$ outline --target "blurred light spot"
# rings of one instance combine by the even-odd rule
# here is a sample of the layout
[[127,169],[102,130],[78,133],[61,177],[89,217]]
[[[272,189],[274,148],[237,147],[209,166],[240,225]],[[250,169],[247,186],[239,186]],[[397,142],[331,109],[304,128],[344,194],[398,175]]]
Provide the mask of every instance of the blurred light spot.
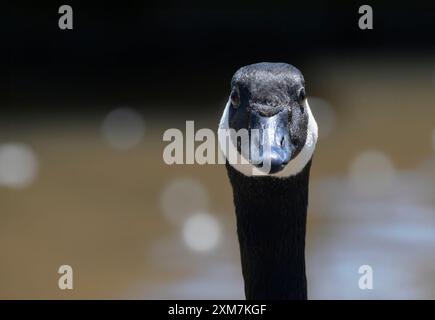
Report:
[[4,186],[14,188],[23,188],[29,186],[34,181],[38,167],[37,157],[31,148],[25,144],[17,143],[6,144],[0,145],[0,186]]
[[336,114],[334,109],[326,100],[316,97],[309,97],[308,100],[310,107],[318,125],[319,129],[319,139],[327,137],[334,130],[336,122]]
[[199,212],[207,210],[208,204],[208,195],[204,186],[194,179],[186,179],[176,179],[166,186],[161,195],[161,205],[164,215],[172,222],[177,223],[181,223],[193,213]]
[[196,214],[189,217],[184,224],[182,232],[184,241],[188,247],[195,251],[202,252],[209,251],[216,247],[219,242],[221,235],[221,229],[219,224],[217,220],[212,216],[208,214]]
[[394,167],[389,158],[383,153],[379,151],[366,151],[357,156],[352,163],[350,170],[349,177],[352,188],[359,194],[365,196],[372,196],[383,195],[393,187],[396,175]]
[[141,114],[130,108],[121,108],[111,111],[105,118],[102,125],[102,134],[107,143],[115,149],[120,150],[126,150],[131,148],[140,143],[144,136],[145,124]]

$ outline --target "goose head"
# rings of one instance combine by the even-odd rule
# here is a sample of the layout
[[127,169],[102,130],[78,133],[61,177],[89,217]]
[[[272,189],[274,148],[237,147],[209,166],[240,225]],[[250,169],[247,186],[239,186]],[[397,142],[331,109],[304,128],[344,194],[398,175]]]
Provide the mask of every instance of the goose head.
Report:
[[248,144],[240,138],[231,139],[228,149],[224,148],[220,139],[221,149],[228,160],[228,151],[238,153],[246,162],[229,162],[230,165],[240,172],[246,175],[264,175],[278,177],[286,177],[295,175],[301,171],[311,159],[317,140],[317,125],[309,107],[307,99],[304,78],[301,72],[292,65],[284,63],[257,63],[240,68],[234,75],[231,82],[231,92],[220,123],[220,129],[232,129],[236,132],[245,131],[249,137]]

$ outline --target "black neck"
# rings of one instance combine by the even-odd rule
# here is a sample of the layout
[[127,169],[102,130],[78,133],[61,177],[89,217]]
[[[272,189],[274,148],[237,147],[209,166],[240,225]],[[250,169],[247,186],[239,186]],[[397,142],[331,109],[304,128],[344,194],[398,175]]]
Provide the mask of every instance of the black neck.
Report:
[[233,189],[234,202],[236,210],[237,228],[240,245],[242,268],[245,285],[245,294],[247,299],[307,299],[307,289],[305,269],[305,247],[306,217],[308,202],[308,185],[311,160],[300,173],[294,176],[286,178],[258,177],[249,177],[245,176],[227,164],[227,170]]

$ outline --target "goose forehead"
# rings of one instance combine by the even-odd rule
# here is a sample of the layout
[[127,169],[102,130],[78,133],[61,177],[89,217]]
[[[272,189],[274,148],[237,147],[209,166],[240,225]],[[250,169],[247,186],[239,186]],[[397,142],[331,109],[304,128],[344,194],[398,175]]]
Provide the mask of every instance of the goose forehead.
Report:
[[238,78],[232,81],[232,87],[236,87],[243,91],[265,95],[272,95],[283,92],[288,92],[296,89],[303,85],[303,81],[301,79],[287,75],[275,75],[265,74],[263,75],[254,75]]
[[232,84],[241,86],[252,90],[253,89],[266,88],[271,85],[284,88],[290,88],[299,84],[303,84],[304,80],[302,73],[296,68],[291,65],[282,63],[261,63],[246,66],[239,69],[234,75],[232,80]]

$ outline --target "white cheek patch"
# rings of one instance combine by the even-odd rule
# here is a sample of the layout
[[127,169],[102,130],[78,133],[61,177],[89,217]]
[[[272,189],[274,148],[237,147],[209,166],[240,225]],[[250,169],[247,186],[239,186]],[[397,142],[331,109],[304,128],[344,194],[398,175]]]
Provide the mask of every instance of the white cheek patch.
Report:
[[[241,160],[236,163],[229,162],[232,167],[246,176],[252,176],[265,175],[284,178],[298,174],[303,170],[312,157],[317,142],[318,134],[318,127],[310,108],[306,98],[304,105],[308,114],[308,120],[306,141],[304,146],[298,155],[287,164],[283,170],[273,174],[266,174],[256,167],[249,163],[247,159],[241,155]],[[218,135],[220,149],[226,159],[228,159],[227,154],[227,149],[230,154],[235,154],[238,152],[233,143],[226,143],[226,141],[222,141],[221,136]],[[228,102],[226,106],[220,121],[219,128],[221,130],[230,130],[228,120],[229,114],[230,102]]]

